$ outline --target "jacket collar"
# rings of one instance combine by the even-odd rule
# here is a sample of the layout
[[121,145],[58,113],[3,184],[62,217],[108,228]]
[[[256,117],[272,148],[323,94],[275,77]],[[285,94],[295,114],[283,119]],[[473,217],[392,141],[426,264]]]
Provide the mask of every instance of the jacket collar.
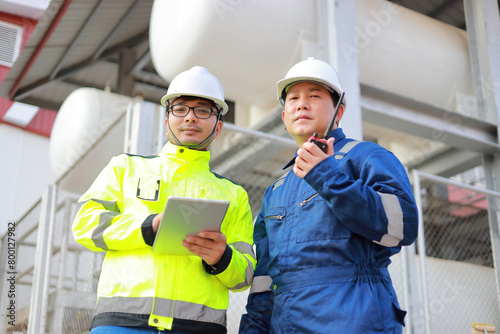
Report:
[[161,150],[160,157],[165,158],[176,158],[185,161],[186,163],[195,162],[202,164],[206,164],[207,169],[209,164],[210,158],[210,151],[203,151],[197,150],[175,145],[168,141]]
[[[335,144],[336,144],[346,137],[342,130],[342,128],[337,128],[331,132],[330,137],[334,137],[335,139]],[[284,170],[291,166],[295,163],[295,159],[297,156],[297,151],[296,151],[294,156],[282,169]]]

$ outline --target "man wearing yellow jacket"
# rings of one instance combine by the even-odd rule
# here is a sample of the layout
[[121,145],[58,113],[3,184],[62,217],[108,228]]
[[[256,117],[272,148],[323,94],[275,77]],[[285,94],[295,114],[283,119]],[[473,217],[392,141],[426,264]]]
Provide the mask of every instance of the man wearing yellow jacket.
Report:
[[[228,109],[220,83],[205,67],[195,66],[174,78],[161,102],[166,108],[166,125],[169,141],[158,156],[147,157],[122,154],[114,157],[79,201],[80,207],[73,223],[73,235],[78,242],[92,251],[106,251],[98,286],[98,296],[91,334],[110,333],[226,333],[226,312],[228,305],[228,291],[242,291],[251,284],[256,261],[252,248],[252,219],[247,192],[241,187],[210,171],[208,146],[222,130],[222,116]],[[219,232],[202,232],[197,236],[188,236],[183,244],[193,255],[160,255],[152,252],[152,245],[169,196],[174,196],[228,200],[230,204]]]

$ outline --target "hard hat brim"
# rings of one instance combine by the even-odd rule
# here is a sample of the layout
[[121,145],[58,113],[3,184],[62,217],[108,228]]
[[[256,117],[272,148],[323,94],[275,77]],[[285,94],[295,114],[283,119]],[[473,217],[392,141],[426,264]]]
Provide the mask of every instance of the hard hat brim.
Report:
[[[283,79],[277,82],[277,86],[278,100],[282,107],[284,107],[285,102],[283,98],[283,92],[287,87],[296,83],[303,82],[313,82],[318,83],[325,87],[328,90],[333,93],[334,92],[338,94],[339,97],[342,93],[342,89],[339,87],[333,86],[329,81],[318,78],[303,76],[304,77],[295,77]],[[343,104],[346,109],[346,100],[344,96]]]

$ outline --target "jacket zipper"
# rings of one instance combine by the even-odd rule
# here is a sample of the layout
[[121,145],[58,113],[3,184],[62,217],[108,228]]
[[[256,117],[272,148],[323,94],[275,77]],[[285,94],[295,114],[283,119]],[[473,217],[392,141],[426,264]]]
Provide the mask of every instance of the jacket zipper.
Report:
[[285,216],[279,215],[272,215],[264,217],[265,220],[270,219],[275,219],[282,220],[286,217]]
[[300,207],[304,206],[305,205],[311,200],[319,194],[317,193],[314,194],[297,205]]

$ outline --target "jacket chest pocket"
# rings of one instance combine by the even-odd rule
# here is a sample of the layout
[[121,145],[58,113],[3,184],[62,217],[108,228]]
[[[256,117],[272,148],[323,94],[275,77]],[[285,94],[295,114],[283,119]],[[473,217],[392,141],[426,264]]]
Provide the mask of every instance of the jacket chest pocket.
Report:
[[296,222],[296,229],[297,233],[296,237],[297,243],[320,241],[324,240],[345,239],[351,236],[350,230],[343,225],[336,217],[324,199],[316,193],[312,193],[306,195],[302,201],[297,204],[297,214],[298,218]]
[[161,185],[161,181],[159,177],[154,175],[142,175],[138,177],[136,191],[136,198],[145,201],[158,201],[160,194]]

